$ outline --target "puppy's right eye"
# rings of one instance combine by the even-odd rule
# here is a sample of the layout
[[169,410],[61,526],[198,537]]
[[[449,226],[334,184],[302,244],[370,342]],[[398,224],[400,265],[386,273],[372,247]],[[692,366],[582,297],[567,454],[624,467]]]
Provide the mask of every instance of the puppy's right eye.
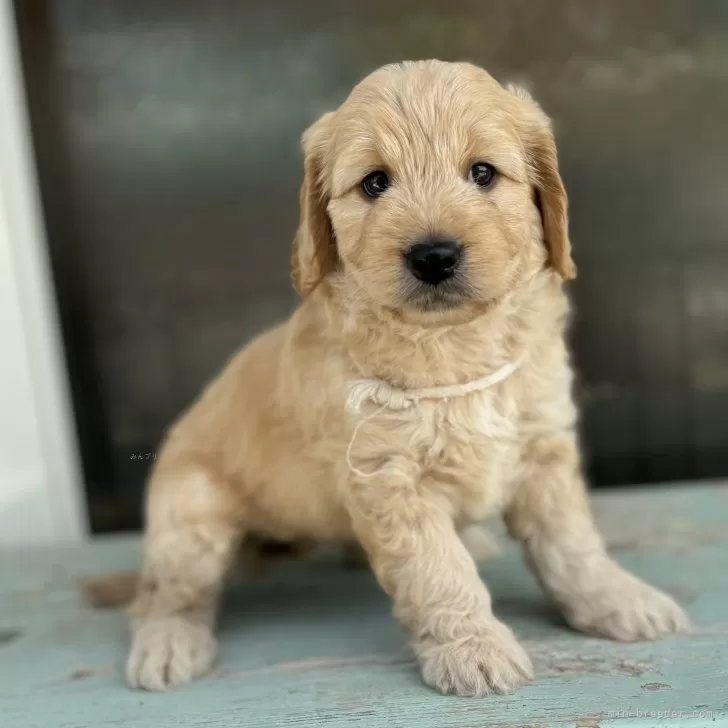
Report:
[[363,191],[369,198],[376,198],[380,196],[386,191],[389,186],[389,180],[387,174],[380,169],[369,174],[362,180],[361,185]]

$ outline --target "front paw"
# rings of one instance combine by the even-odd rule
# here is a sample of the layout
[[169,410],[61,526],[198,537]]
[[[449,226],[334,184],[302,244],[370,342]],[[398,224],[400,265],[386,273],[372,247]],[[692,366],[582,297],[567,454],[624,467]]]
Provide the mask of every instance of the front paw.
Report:
[[583,632],[626,642],[658,639],[671,634],[686,632],[690,629],[689,619],[672,598],[643,582],[615,565],[605,574],[598,587],[586,594],[582,594],[575,605],[566,611],[566,618],[573,627]]
[[444,694],[452,693],[461,696],[481,696],[497,693],[510,693],[533,679],[533,667],[530,659],[513,634],[505,625],[494,619],[476,633],[451,642],[441,643],[428,639],[413,645],[420,661],[424,682]]
[[155,691],[159,691],[184,684],[205,673],[212,664],[216,650],[216,641],[208,626],[176,617],[146,620],[136,628],[126,670],[127,681],[131,687]]

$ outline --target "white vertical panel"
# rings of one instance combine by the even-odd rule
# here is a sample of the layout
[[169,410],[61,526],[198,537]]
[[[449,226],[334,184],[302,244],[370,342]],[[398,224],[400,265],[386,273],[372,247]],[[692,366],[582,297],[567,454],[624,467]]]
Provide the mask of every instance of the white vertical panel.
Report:
[[66,373],[38,200],[35,173],[29,135],[12,3],[0,0],[0,546],[28,543],[57,543],[81,540],[86,531],[83,507],[81,475]]

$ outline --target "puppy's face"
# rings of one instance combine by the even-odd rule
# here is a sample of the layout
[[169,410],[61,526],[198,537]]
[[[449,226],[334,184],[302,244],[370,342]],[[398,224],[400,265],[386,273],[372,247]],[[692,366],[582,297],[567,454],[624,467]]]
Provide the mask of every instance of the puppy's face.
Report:
[[[298,236],[295,262],[301,291],[301,272],[313,284],[328,272],[338,269],[346,281],[374,303],[410,320],[433,321],[468,319],[485,310],[545,264],[551,251],[551,263],[562,263],[564,278],[573,275],[566,235],[566,201],[556,167],[555,152],[546,117],[524,94],[506,90],[483,71],[470,65],[423,62],[383,68],[364,80],[336,112],[324,116],[304,137],[307,170],[302,193],[302,226]],[[545,239],[545,228],[555,221],[563,230],[551,230],[554,241]]]

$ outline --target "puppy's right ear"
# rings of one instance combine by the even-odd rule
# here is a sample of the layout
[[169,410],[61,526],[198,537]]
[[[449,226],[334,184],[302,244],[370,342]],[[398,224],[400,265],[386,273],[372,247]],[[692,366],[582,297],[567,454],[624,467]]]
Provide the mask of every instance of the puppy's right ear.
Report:
[[325,179],[326,151],[331,133],[333,113],[326,113],[304,133],[302,140],[304,156],[304,176],[300,192],[300,221],[298,230],[294,240],[292,256],[292,278],[295,289],[303,297],[308,296],[328,273],[334,269],[337,260],[336,245],[332,227],[326,210],[329,199],[328,184]]

